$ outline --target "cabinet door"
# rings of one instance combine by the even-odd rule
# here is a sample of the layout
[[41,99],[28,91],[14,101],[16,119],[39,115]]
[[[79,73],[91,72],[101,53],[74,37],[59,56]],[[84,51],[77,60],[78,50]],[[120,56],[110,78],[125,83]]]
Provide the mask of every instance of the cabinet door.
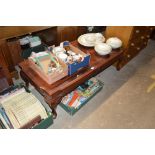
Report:
[[[2,76],[6,77],[7,80],[10,85],[14,83],[13,82],[9,71],[7,67],[7,65],[4,59],[3,54],[0,50],[0,69],[1,71],[0,72],[1,76],[0,74],[1,80],[2,78],[1,83],[2,81],[3,80],[3,82],[6,80],[3,79],[2,79],[3,77]],[[3,85],[8,85],[6,83]],[[3,72],[4,75],[2,75]]]
[[15,70],[12,59],[11,58],[10,52],[6,41],[5,40],[1,40],[0,43],[0,53],[4,56],[0,59],[4,59],[1,61],[5,61],[5,63],[11,73],[12,72]]
[[129,52],[130,50],[130,46],[135,46],[133,47],[137,50],[133,51],[136,52],[135,55],[139,53],[142,49],[146,47],[152,31],[149,26],[135,26],[132,33],[132,36],[129,43],[128,48],[129,46]]
[[21,52],[22,52],[20,44],[18,40],[13,40],[15,41],[8,41],[7,43],[10,53],[13,63],[14,66],[21,62],[23,60],[21,56]]
[[133,29],[129,42],[127,47],[124,51],[124,55],[121,65],[122,67],[129,62],[129,61],[140,53],[142,49],[144,49],[147,45],[150,35],[152,31],[151,27],[145,26],[135,26]]

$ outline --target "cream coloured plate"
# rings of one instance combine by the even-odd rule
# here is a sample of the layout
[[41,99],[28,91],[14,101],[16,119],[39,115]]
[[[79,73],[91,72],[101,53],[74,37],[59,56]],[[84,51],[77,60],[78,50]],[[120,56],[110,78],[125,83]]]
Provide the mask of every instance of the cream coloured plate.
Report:
[[106,41],[105,40],[104,36],[100,33],[86,33],[88,34],[84,34],[80,36],[79,35],[78,42],[82,45],[88,47],[94,47],[96,43],[102,42]]

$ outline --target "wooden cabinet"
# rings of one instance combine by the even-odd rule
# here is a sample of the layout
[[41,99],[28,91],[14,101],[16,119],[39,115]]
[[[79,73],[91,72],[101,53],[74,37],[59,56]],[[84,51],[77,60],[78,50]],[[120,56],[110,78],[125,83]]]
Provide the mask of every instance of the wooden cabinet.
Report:
[[147,46],[147,43],[154,28],[155,27],[147,26],[110,26],[106,28],[106,34],[105,32],[106,38],[113,37],[117,37],[121,39],[123,43],[123,46],[124,54],[122,58],[122,60],[120,64],[120,68],[122,67],[138,54],[141,50]]

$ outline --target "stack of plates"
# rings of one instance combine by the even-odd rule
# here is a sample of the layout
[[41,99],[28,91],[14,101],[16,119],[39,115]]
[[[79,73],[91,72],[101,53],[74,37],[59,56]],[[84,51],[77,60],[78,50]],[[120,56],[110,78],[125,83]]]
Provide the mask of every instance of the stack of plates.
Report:
[[100,33],[89,33],[81,35],[78,39],[78,42],[82,45],[88,47],[93,47],[96,45],[94,44],[100,43],[105,41],[105,40],[104,36]]

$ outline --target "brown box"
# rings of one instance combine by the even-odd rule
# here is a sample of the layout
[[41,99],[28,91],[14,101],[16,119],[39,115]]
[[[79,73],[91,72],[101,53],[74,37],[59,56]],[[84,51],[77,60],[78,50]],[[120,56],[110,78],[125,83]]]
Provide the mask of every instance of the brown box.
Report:
[[[57,81],[68,75],[68,67],[62,60],[58,59],[59,62],[63,69],[63,71],[61,72],[54,72],[50,74],[46,74],[36,63],[35,65],[35,62],[31,59],[30,58],[28,59],[30,67],[46,82],[49,84],[52,84]],[[53,57],[53,54],[52,55]]]

